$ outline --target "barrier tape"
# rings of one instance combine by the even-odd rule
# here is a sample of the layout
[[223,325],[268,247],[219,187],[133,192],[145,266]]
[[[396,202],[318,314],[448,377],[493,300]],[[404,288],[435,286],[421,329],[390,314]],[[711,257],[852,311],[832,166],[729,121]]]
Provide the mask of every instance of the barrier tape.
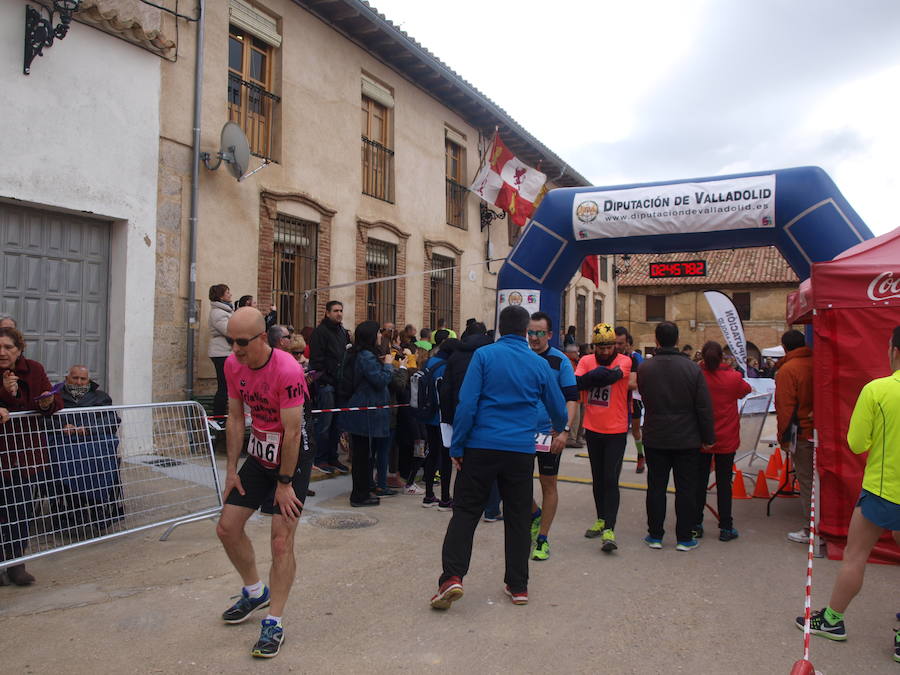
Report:
[[811,594],[812,572],[815,549],[815,542],[817,537],[816,528],[816,492],[815,487],[817,435],[814,435],[813,442],[812,465],[812,473],[813,477],[810,504],[810,517],[808,557],[804,612],[804,660],[809,662],[810,646],[811,610]]
[[[359,411],[364,411],[384,409],[406,407],[410,407],[410,404],[391,404],[375,406],[347,407],[319,409],[314,409],[309,412],[313,414],[332,412]],[[212,420],[227,419],[228,415],[208,415],[207,419]]]

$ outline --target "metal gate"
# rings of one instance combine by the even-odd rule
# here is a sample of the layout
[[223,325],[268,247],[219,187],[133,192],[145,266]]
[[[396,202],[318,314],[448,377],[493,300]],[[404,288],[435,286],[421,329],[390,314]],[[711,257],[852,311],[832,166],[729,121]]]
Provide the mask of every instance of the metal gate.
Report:
[[61,380],[71,365],[80,364],[88,367],[94,380],[106,384],[107,315],[110,223],[49,211],[0,203],[0,276],[3,286],[0,310],[14,317],[27,342],[26,355],[44,366],[51,381]]

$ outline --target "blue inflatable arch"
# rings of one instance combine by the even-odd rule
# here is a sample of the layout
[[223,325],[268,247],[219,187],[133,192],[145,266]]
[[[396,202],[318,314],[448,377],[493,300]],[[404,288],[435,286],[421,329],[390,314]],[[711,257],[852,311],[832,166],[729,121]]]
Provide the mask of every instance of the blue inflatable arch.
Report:
[[[587,255],[686,252],[774,245],[802,280],[809,277],[812,262],[825,261],[873,235],[822,169],[813,166],[778,170],[682,180],[604,187],[562,188],[549,191],[500,270],[498,280],[498,306],[523,301],[514,291],[526,292],[559,327],[561,294]],[[555,330],[557,340],[565,331]]]

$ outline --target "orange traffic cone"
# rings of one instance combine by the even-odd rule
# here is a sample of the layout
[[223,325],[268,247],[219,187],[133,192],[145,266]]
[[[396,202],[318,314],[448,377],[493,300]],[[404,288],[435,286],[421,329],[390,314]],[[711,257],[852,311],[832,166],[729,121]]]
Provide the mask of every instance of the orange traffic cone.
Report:
[[781,471],[783,469],[784,463],[781,456],[780,448],[776,446],[776,448],[770,456],[765,473],[766,477],[773,480],[778,479]]
[[732,499],[750,499],[750,496],[747,494],[744,482],[743,474],[740,470],[735,468],[734,473],[734,478],[732,488]]
[[754,491],[751,497],[756,498],[769,499],[770,497],[767,481],[764,472],[760,469],[757,479]]
[[779,479],[779,491],[778,496],[781,498],[796,498],[797,496],[795,488],[794,488],[796,481],[793,476],[789,471],[789,465],[786,463],[781,472]]

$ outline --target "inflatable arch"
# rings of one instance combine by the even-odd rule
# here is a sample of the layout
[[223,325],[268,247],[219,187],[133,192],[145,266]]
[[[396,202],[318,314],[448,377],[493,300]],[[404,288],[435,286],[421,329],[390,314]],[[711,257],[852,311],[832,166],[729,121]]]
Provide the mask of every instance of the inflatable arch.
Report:
[[[500,270],[498,280],[498,310],[513,302],[534,311],[539,308],[551,316],[555,326],[559,326],[561,294],[586,256],[639,253],[658,253],[713,250],[771,245],[777,247],[801,280],[809,277],[812,263],[827,260],[873,235],[838,190],[829,176],[819,167],[802,167],[779,170],[674,181],[604,187],[562,188],[549,191]],[[565,331],[555,330],[556,341]]]

